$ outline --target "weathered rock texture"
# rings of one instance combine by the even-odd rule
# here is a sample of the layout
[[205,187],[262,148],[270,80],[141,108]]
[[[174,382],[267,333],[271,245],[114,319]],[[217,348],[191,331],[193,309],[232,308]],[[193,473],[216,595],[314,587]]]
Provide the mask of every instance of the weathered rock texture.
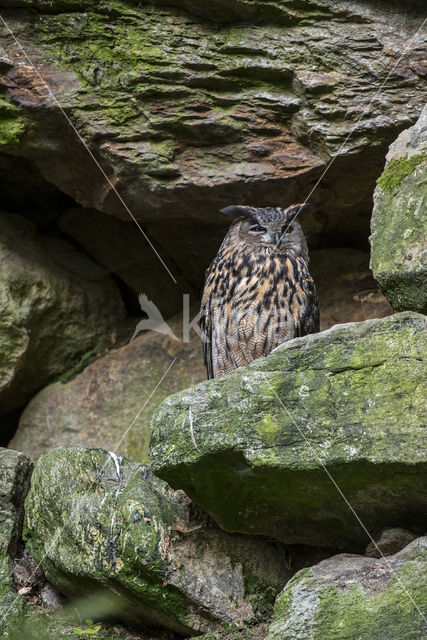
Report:
[[35,232],[33,224],[19,216],[0,213],[0,310],[0,412],[10,411],[22,405],[29,397],[54,378],[76,365],[81,358],[93,354],[112,343],[115,327],[124,314],[124,307],[114,282],[100,274],[97,266],[65,241],[55,238],[44,238]]
[[[149,456],[150,422],[154,410],[165,397],[186,387],[197,384],[206,378],[200,339],[192,332],[190,342],[182,342],[182,318],[176,318],[168,324],[178,339],[152,332],[138,335],[132,343],[111,351],[88,366],[72,380],[66,383],[58,382],[48,386],[38,393],[28,404],[21,417],[19,427],[10,445],[29,454],[35,458],[52,448],[64,445],[77,445],[91,447],[101,446],[137,461],[148,462]],[[132,326],[128,336],[129,342],[134,330]]]
[[276,601],[274,621],[265,640],[355,640],[371,640],[418,640],[425,637],[427,629],[425,614],[427,610],[427,537],[416,540],[394,556],[378,559],[371,559],[345,554],[335,556],[297,574],[288,584]]
[[380,291],[369,269],[369,257],[367,253],[353,249],[343,248],[334,248],[332,249],[321,249],[312,251],[310,255],[310,272],[315,282],[319,297],[320,311],[320,331],[325,330],[336,324],[361,321],[390,315],[393,311],[390,305]]
[[391,146],[387,155],[387,166],[378,180],[374,196],[374,207],[371,224],[371,267],[378,283],[395,310],[411,310],[427,313],[427,250],[426,246],[427,226],[427,105],[416,124],[411,128],[403,132]]
[[[3,16],[132,211],[171,258],[175,278],[199,282],[209,258],[195,254],[196,269],[186,270],[188,249],[196,254],[194,238],[206,236],[211,255],[224,228],[216,210],[231,203],[286,205],[305,198],[334,154],[339,155],[311,199],[318,207],[306,226],[315,242],[327,242],[329,238],[350,240],[354,247],[366,241],[374,182],[381,171],[385,150],[400,130],[414,123],[423,106],[425,62],[420,36],[404,51],[425,16],[419,3],[394,6],[356,1],[313,0],[305,3],[239,0],[202,3],[191,0],[89,2],[85,0],[2,0]],[[46,87],[2,24],[1,86],[2,90],[0,139],[3,150],[33,161],[47,179],[81,204],[129,220],[127,212],[69,125]],[[381,98],[373,99],[381,86]]]
[[191,515],[192,504],[184,494],[174,492],[145,467],[99,449],[88,450],[72,447],[54,450],[40,457],[34,471],[30,492],[26,501],[25,539],[34,556],[40,561],[47,577],[65,593],[81,597],[103,589],[110,598],[110,614],[135,622],[145,622],[189,635],[216,629],[223,623],[237,623],[256,619],[256,612],[265,614],[283,584],[296,571],[290,569],[285,548],[260,539],[228,534]]
[[422,377],[426,338],[424,317],[418,314],[402,313],[382,319],[338,326],[322,333],[292,340],[280,346],[268,356],[227,376],[203,383],[169,398],[156,411],[153,418],[151,459],[154,470],[173,487],[182,489],[213,516],[225,530],[271,535],[285,541],[363,550],[369,540],[325,471],[325,466],[369,531],[375,533],[386,526],[426,527],[426,439]]
[[0,448],[0,633],[5,633],[10,624],[23,612],[23,600],[15,591],[12,574],[12,561],[21,538],[23,514],[23,504],[29,487],[32,468],[32,462],[23,454],[18,452]]

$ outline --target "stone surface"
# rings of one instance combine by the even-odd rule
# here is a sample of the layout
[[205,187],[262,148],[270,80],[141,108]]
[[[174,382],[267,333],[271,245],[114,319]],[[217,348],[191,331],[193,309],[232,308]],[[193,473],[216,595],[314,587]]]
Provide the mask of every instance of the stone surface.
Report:
[[404,131],[390,147],[385,170],[378,180],[374,195],[374,207],[371,224],[371,268],[383,292],[395,310],[412,310],[427,313],[427,250],[425,244],[427,233],[427,106],[416,124],[408,130]]
[[[166,319],[182,311],[183,294],[189,294],[195,299],[194,291],[191,282],[195,280],[195,273],[190,280],[176,274],[178,282],[173,284],[167,271],[161,267],[158,258],[152,250],[147,251],[147,243],[133,222],[126,222],[92,209],[74,208],[66,211],[61,217],[59,224],[60,229],[79,243],[92,258],[105,267],[106,272],[115,274],[129,289],[134,306],[138,308],[137,300],[140,293],[146,294],[156,305]],[[176,269],[158,244],[156,249],[172,270]]]
[[215,630],[225,623],[252,621],[269,609],[282,585],[295,571],[290,568],[289,556],[284,547],[261,539],[224,533],[202,518],[193,516],[193,505],[182,492],[175,493],[145,467],[100,449],[89,450],[75,447],[54,450],[40,457],[36,465],[27,499],[24,537],[31,552],[40,562],[49,580],[66,594],[83,597],[101,589],[109,597],[109,614],[134,623],[144,622],[188,635]]
[[[164,398],[186,387],[194,385],[206,378],[201,342],[194,332],[189,342],[182,342],[182,318],[176,317],[168,323],[177,340],[165,335],[151,332],[140,333],[132,343],[110,351],[104,356],[96,360],[72,380],[66,383],[58,382],[48,386],[38,393],[28,404],[21,417],[18,430],[9,446],[25,451],[34,458],[54,447],[73,444],[90,447],[102,446],[137,461],[148,462],[149,456],[150,422],[153,411]],[[128,330],[128,343],[134,332],[134,326]]]
[[415,540],[417,536],[411,532],[401,528],[385,528],[375,542],[371,541],[367,546],[365,553],[366,556],[370,557],[379,558],[383,556],[393,555],[401,550],[414,540]]
[[82,357],[86,358],[112,343],[115,328],[124,315],[124,307],[115,284],[101,273],[95,264],[62,239],[45,237],[36,233],[33,224],[19,216],[0,213],[0,307],[2,311],[0,321],[0,412],[10,411],[20,406],[44,385],[77,364]]
[[29,488],[32,465],[31,461],[23,454],[18,452],[0,448],[0,633],[5,634],[8,628],[22,613],[24,604],[23,599],[15,592],[12,574],[12,559],[16,553],[21,535],[25,496]]
[[349,248],[332,248],[312,251],[310,255],[310,272],[315,282],[319,297],[320,313],[320,331],[326,330],[336,324],[362,321],[368,319],[383,317],[389,315],[394,311],[380,291],[369,269],[369,257],[367,253]]
[[427,538],[423,537],[413,542],[397,554],[388,558],[372,559],[346,554],[335,556],[297,574],[288,584],[276,601],[274,621],[265,640],[356,640],[419,640],[426,637],[427,585]]
[[[234,202],[255,205],[285,205],[305,199],[334,154],[338,156],[311,198],[317,207],[306,225],[313,244],[348,239],[358,248],[365,244],[371,209],[371,193],[383,165],[386,148],[401,130],[416,122],[425,98],[425,58],[420,36],[403,52],[425,16],[419,2],[392,7],[357,0],[341,3],[334,0],[290,1],[239,0],[202,3],[191,0],[154,2],[62,0],[1,0],[5,19],[135,216],[142,222],[176,266],[174,277],[186,271],[186,247],[197,248],[190,232],[206,237],[207,252],[211,254],[226,225],[218,217],[217,210]],[[0,83],[4,93],[2,150],[33,161],[47,179],[86,208],[91,207],[129,221],[129,214],[76,136],[42,82],[2,25],[3,65]],[[204,271],[200,258],[193,276]],[[381,86],[381,99],[374,98]]]
[[403,313],[381,319],[337,326],[325,332],[292,340],[280,346],[267,357],[224,377],[209,381],[170,397],[158,409],[153,416],[151,458],[154,471],[176,489],[182,489],[213,516],[225,530],[271,535],[289,543],[299,542],[348,550],[362,550],[368,542],[367,536],[325,472],[325,466],[369,531],[375,534],[386,526],[426,527],[426,438],[422,376],[426,337],[424,317],[417,314]]

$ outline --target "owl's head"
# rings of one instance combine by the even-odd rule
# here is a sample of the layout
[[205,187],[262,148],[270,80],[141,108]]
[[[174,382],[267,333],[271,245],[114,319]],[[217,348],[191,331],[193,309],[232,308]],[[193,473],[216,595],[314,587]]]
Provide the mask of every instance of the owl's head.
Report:
[[307,204],[296,204],[285,209],[276,207],[257,208],[242,206],[228,206],[220,211],[233,218],[233,229],[237,233],[240,240],[253,246],[254,249],[259,248],[262,252],[269,254],[274,250],[274,254],[290,254],[308,259],[308,250],[304,234],[300,225],[295,219],[297,215],[311,206]]

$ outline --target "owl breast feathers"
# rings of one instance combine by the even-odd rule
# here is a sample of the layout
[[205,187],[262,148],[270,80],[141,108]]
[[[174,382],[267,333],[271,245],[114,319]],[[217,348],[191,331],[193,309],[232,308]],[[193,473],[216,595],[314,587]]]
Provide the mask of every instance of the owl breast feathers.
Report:
[[319,316],[317,292],[308,270],[308,249],[301,227],[295,218],[304,205],[295,205],[286,209],[274,208],[228,207],[221,211],[235,218],[216,257],[207,271],[201,309],[200,323],[203,335],[204,355],[208,378],[220,376],[249,363],[259,357],[268,355],[276,346],[292,338],[319,331]]

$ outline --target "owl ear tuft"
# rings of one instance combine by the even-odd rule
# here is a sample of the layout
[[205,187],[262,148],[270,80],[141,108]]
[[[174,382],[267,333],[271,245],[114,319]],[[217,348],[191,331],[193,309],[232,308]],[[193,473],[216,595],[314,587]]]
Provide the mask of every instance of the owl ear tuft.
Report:
[[219,211],[233,218],[242,217],[252,217],[253,213],[253,209],[250,207],[232,205],[224,208]]
[[305,212],[313,207],[313,205],[309,203],[303,203],[305,204],[301,204],[293,205],[286,209],[286,215],[290,217],[292,219],[301,213]]

